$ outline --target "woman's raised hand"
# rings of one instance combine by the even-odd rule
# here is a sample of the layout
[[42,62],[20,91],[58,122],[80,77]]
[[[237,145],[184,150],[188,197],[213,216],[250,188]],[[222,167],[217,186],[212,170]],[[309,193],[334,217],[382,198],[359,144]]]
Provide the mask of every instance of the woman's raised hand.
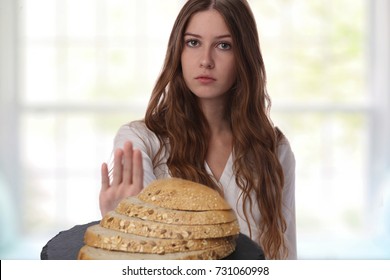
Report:
[[124,144],[124,149],[118,149],[115,151],[114,158],[113,175],[111,183],[110,180],[107,164],[103,162],[101,169],[101,180],[102,184],[99,197],[99,204],[101,213],[103,217],[108,212],[115,209],[115,208],[121,200],[129,196],[137,195],[143,189],[143,175],[142,156],[140,150],[133,150],[133,145],[129,141]]

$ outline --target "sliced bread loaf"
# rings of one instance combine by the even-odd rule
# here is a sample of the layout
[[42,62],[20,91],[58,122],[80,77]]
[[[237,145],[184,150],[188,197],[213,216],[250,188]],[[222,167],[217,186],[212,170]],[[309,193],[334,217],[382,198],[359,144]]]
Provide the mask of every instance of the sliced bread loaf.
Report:
[[231,222],[236,220],[235,212],[232,209],[228,210],[200,211],[188,211],[167,209],[152,204],[146,203],[135,197],[128,197],[120,202],[115,211],[121,214],[146,220],[162,222],[169,224],[185,224],[198,225],[217,224]]
[[170,178],[155,181],[145,188],[135,197],[129,197],[121,201],[115,210],[104,215],[99,225],[89,227],[84,236],[84,242],[85,246],[80,249],[78,259],[221,259],[232,253],[235,249],[235,242],[239,232],[239,225],[235,213],[224,199],[220,196],[218,192],[206,186],[182,179]]
[[211,225],[180,225],[167,224],[160,222],[155,222],[141,219],[120,214],[114,211],[111,211],[104,216],[100,223],[101,226],[110,229],[118,230],[127,233],[149,237],[179,239],[193,239],[216,238],[230,236],[239,234],[239,226],[237,220],[231,222]]
[[85,244],[90,246],[104,249],[137,253],[166,254],[166,253],[203,250],[221,246],[226,246],[230,247],[235,245],[235,236],[231,236],[223,238],[189,240],[181,239],[166,239],[146,237],[122,232],[101,227],[100,225],[95,225],[88,228],[85,234],[84,239]]
[[202,250],[181,252],[164,254],[160,255],[158,254],[136,253],[125,252],[105,250],[100,248],[97,248],[85,245],[79,250],[78,259],[83,260],[207,260],[222,259],[229,255],[234,251],[235,247],[228,245],[219,246],[209,249]]

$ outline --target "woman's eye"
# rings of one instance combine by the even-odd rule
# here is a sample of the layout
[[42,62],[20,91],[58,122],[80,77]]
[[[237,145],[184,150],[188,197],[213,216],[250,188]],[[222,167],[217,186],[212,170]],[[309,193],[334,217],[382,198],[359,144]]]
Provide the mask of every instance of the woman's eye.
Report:
[[198,40],[190,39],[191,40],[187,40],[186,45],[187,43],[187,46],[191,47],[195,47],[199,45],[199,41]]
[[232,46],[231,45],[230,43],[223,42],[218,44],[218,48],[222,49],[223,50],[230,50]]

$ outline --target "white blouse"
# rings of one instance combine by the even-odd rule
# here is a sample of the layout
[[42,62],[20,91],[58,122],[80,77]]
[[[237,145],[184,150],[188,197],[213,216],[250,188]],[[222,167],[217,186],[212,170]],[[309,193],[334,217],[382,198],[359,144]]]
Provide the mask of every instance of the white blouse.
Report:
[[[146,186],[156,179],[170,177],[168,166],[164,163],[167,161],[168,155],[163,152],[160,157],[161,163],[153,167],[152,161],[159,149],[160,143],[156,135],[148,129],[143,121],[136,121],[123,125],[118,131],[114,141],[114,150],[118,148],[122,149],[126,141],[131,141],[134,148],[140,150],[143,158],[144,178],[144,186]],[[286,243],[289,252],[288,259],[297,259],[296,238],[295,201],[295,158],[288,141],[286,140],[280,143],[278,156],[284,172],[285,182],[283,193],[283,212],[287,225],[287,229],[285,233]],[[240,227],[242,233],[250,237],[250,231],[243,212],[243,205],[240,193],[242,192],[236,184],[235,175],[233,171],[233,156],[231,153],[220,179],[217,183],[222,189],[226,200],[236,212]],[[257,208],[252,211],[248,209],[248,213],[252,212],[254,217],[249,216],[252,234],[251,238],[258,243],[260,233],[255,222],[260,220],[260,212],[257,205],[252,206]],[[214,178],[209,166],[205,162],[205,166],[211,177]]]

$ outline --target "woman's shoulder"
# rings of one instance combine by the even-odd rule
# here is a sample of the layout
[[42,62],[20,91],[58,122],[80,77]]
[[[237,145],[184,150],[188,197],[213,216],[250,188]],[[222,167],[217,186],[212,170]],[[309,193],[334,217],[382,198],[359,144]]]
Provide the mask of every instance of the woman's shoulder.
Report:
[[130,135],[135,134],[139,136],[143,136],[143,135],[147,136],[156,135],[148,128],[143,120],[135,120],[122,125],[119,129],[117,134],[128,135]]
[[144,121],[140,120],[136,120],[122,125],[117,132],[114,142],[116,147],[120,147],[123,146],[124,142],[128,141],[132,141],[135,146],[145,146],[152,147],[157,146],[159,142],[157,137],[154,132],[151,131],[146,125]]
[[293,150],[287,137],[283,133],[282,135],[279,139],[278,146],[278,158],[283,170],[284,175],[285,183],[284,193],[287,198],[294,198],[295,182],[295,174],[296,162]]
[[293,151],[289,141],[285,134],[283,134],[279,128],[276,128],[278,136],[278,157],[282,164],[284,163],[291,164],[295,164],[295,159]]

